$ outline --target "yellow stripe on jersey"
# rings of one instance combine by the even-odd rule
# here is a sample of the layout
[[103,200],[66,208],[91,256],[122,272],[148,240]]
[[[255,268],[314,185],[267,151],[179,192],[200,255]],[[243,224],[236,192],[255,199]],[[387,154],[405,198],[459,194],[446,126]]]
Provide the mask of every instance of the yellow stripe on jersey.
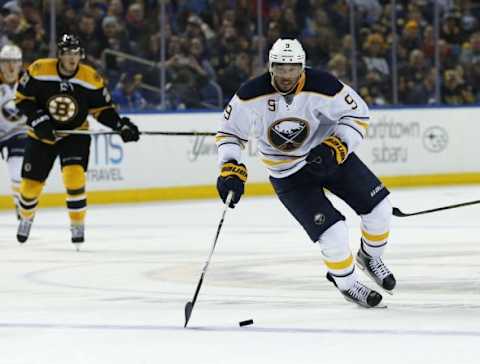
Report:
[[87,118],[82,125],[77,128],[74,129],[76,130],[88,130],[89,128],[89,123]]
[[[31,64],[28,68],[28,72],[30,76],[39,80],[61,81],[57,68],[57,59],[46,58],[44,59],[40,59]],[[80,64],[77,72],[73,77],[69,79],[69,82],[83,86],[90,89],[100,89],[104,87],[104,83],[103,79],[96,70],[89,66],[84,64]]]
[[24,95],[18,91],[16,93],[15,102],[18,103],[24,100],[35,100],[35,97],[31,96],[28,96]]
[[107,106],[96,108],[89,109],[89,113],[95,118],[97,118],[102,111],[107,109],[112,108],[114,109],[113,105],[109,105]]
[[306,78],[305,73],[306,72],[302,72],[302,73],[299,80],[298,81],[297,86],[295,91],[295,95],[297,95],[301,93],[304,87]]
[[362,230],[362,235],[367,241],[372,242],[382,242],[388,239],[389,235],[389,233],[388,231],[384,233],[380,234],[372,234]]
[[[237,145],[242,149],[246,148],[245,147],[245,141],[241,140],[239,137],[232,135],[218,135],[218,133],[215,137],[215,143],[217,144],[224,140],[228,139],[235,139]],[[232,141],[233,144],[233,140]]]
[[38,140],[46,144],[52,145],[55,144],[55,141],[45,140],[46,139],[41,139],[36,135],[32,129],[28,129],[27,131],[27,135],[32,138],[36,140]]
[[355,123],[361,127],[365,129],[367,129],[369,127],[369,123],[358,120],[354,120]]
[[86,83],[95,89],[100,89],[104,87],[104,83],[103,78],[99,75],[97,71],[88,65],[80,64],[79,70],[78,71],[74,79],[82,82]]
[[215,138],[215,142],[218,142],[223,140],[226,139],[230,138],[234,138],[239,139],[233,136],[221,135],[222,136],[217,135]]
[[265,165],[270,166],[276,166],[284,164],[287,164],[292,162],[296,162],[299,158],[280,160],[274,160],[262,158],[261,160]]
[[335,262],[324,260],[325,265],[330,269],[336,269],[336,270],[349,268],[353,263],[353,256],[351,255],[346,259],[341,261]]
[[34,78],[42,76],[58,76],[57,69],[57,59],[49,58],[45,58],[43,59],[39,59],[31,64],[27,69],[30,76],[34,77]]

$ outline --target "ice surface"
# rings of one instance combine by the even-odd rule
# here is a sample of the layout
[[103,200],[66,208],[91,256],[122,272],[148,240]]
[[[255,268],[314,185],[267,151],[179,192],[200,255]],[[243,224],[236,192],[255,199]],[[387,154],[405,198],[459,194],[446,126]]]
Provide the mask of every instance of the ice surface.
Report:
[[[212,243],[222,207],[218,200],[204,201],[89,207],[86,242],[78,254],[70,241],[66,209],[40,209],[27,244],[20,245],[15,241],[16,222],[13,212],[0,212],[0,364],[47,364],[240,363],[436,363],[479,363],[480,352],[480,205],[409,218],[393,218],[392,238],[384,259],[397,277],[398,287],[394,296],[383,295],[389,309],[363,309],[346,302],[327,280],[319,250],[276,199],[272,198],[246,198],[233,210],[229,211],[188,328],[184,329],[184,305],[192,296]],[[480,198],[480,187],[449,187],[433,189],[408,189],[392,191],[392,202],[406,213]],[[359,220],[342,202],[334,202],[348,218],[352,249],[356,252],[359,240]],[[254,325],[239,328],[238,322],[253,318]]]

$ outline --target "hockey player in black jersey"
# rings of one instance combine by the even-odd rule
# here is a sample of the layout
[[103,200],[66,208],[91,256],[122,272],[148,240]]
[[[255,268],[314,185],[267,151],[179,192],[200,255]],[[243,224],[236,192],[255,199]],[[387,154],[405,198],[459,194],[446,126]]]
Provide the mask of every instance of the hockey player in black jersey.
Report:
[[327,277],[339,290],[346,299],[365,307],[374,307],[380,305],[382,298],[381,294],[361,283],[355,269],[355,260],[349,246],[348,231],[344,216],[331,203],[324,192],[324,188],[341,198],[360,216],[362,236],[356,262],[374,281],[386,291],[392,291],[396,283],[394,276],[382,261],[382,256],[388,240],[392,208],[388,198],[388,191],[381,182],[357,156],[354,152],[365,137],[369,119],[369,111],[367,105],[353,89],[326,72],[305,68],[306,55],[298,40],[278,39],[269,52],[269,72],[247,82],[240,88],[225,108],[222,122],[217,137],[220,172],[217,182],[217,189],[224,202],[228,193],[233,190],[234,196],[230,207],[234,207],[244,192],[244,185],[247,179],[247,168],[241,161],[241,151],[251,135],[256,135],[260,156],[270,175],[270,180],[278,197],[291,214],[303,227],[313,242],[318,243],[327,271]]
[[101,123],[120,133],[123,142],[139,141],[139,129],[127,118],[121,118],[115,110],[109,93],[101,76],[92,68],[80,62],[84,57],[84,50],[76,36],[69,34],[63,34],[57,44],[57,58],[37,60],[30,65],[19,83],[16,98],[17,107],[27,116],[28,137],[22,169],[22,179],[20,187],[20,210],[21,218],[17,233],[17,240],[22,243],[28,239],[38,200],[45,182],[57,157],[59,157],[65,187],[67,194],[66,204],[69,212],[72,242],[76,244],[84,242],[84,225],[87,202],[85,186],[86,182],[85,172],[88,166],[90,142],[90,136],[86,135],[61,136],[60,130],[88,130],[87,116],[91,114]]

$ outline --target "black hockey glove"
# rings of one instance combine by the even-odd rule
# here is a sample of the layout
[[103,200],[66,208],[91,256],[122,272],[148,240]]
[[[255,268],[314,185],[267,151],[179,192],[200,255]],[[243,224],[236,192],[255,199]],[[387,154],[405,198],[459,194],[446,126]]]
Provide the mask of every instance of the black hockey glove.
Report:
[[246,168],[244,164],[238,164],[238,162],[234,160],[229,160],[222,166],[220,175],[217,180],[217,189],[220,197],[225,204],[225,202],[229,191],[233,191],[234,195],[229,206],[230,208],[234,208],[239,201],[244,192],[244,185],[247,179],[248,174]]
[[140,137],[140,133],[138,128],[135,124],[131,122],[129,118],[125,117],[124,116],[121,120],[118,131],[119,131],[123,142],[127,143],[128,142],[134,142],[138,141]]
[[54,128],[53,122],[51,120],[49,115],[42,110],[38,110],[34,119],[29,122],[29,125],[32,127],[35,134],[39,139],[50,141],[55,141]]
[[342,140],[335,136],[328,136],[322,143],[311,149],[306,159],[306,161],[309,166],[312,173],[322,176],[326,176],[332,174],[338,166],[344,162],[348,155],[348,147]]

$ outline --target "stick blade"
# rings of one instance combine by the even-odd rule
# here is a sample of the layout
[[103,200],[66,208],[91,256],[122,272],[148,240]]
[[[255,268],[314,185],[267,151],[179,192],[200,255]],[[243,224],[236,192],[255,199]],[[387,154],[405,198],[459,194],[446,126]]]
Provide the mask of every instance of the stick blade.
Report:
[[190,301],[188,301],[185,306],[185,310],[184,308],[185,314],[185,322],[184,327],[185,329],[189,321],[193,308],[193,303]]
[[393,207],[392,213],[394,216],[401,217],[405,217],[411,215],[409,214],[403,213],[399,208],[395,207]]

